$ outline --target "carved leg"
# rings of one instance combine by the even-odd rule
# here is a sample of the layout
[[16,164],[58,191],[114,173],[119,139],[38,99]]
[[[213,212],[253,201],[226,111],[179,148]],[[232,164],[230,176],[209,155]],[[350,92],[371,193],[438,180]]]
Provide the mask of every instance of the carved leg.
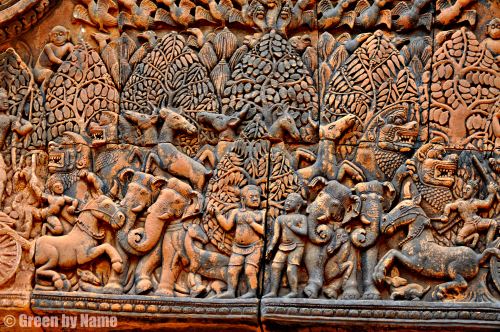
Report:
[[287,269],[287,276],[290,287],[291,292],[284,297],[288,298],[294,298],[298,297],[298,266],[293,264],[288,264]]
[[310,298],[317,298],[321,289],[322,289],[324,282],[324,273],[326,260],[327,256],[325,247],[321,247],[308,243],[306,244],[304,260],[307,272],[309,277],[308,282],[303,292]]
[[264,298],[277,297],[278,292],[281,281],[281,274],[284,267],[284,263],[278,262],[273,262],[272,264],[271,279],[271,283],[270,290],[267,294],[262,297]]
[[230,265],[228,268],[228,287],[226,291],[217,296],[217,298],[223,298],[228,299],[235,298],[236,296],[236,291],[238,284],[239,276],[243,267],[242,265]]
[[180,273],[182,269],[182,264],[180,255],[179,251],[175,248],[173,244],[170,240],[176,240],[172,237],[165,237],[163,241],[163,245],[162,254],[163,258],[160,281],[157,289],[154,294],[167,296],[172,297],[174,296],[174,286]]
[[387,271],[392,267],[396,259],[409,268],[413,269],[415,265],[410,257],[406,256],[401,252],[395,249],[391,249],[386,253],[374,268],[373,279],[377,284],[382,284],[386,276]]
[[142,257],[137,266],[135,274],[135,278],[136,282],[135,287],[135,294],[142,294],[146,293],[154,287],[151,281],[151,276],[157,267],[161,265],[162,256],[161,249],[161,244],[163,240],[161,240],[150,253],[143,257]]
[[465,279],[460,274],[456,274],[454,267],[449,268],[450,277],[455,280],[438,285],[432,295],[432,298],[436,300],[441,300],[447,297],[451,294],[458,294],[466,290],[468,285]]
[[205,160],[208,160],[208,162],[211,168],[213,169],[217,166],[216,165],[215,155],[211,150],[207,149],[203,151],[197,157],[197,158],[201,164],[204,164]]
[[118,252],[109,243],[105,243],[91,248],[86,251],[86,255],[84,255],[79,263],[84,264],[90,262],[104,253],[106,253],[110,257],[112,265],[112,269],[119,273],[123,272],[123,263],[121,258]]
[[341,296],[341,299],[351,300],[354,299],[359,299],[360,295],[358,288],[357,273],[357,269],[358,251],[353,248],[351,248],[349,255],[348,261],[352,264],[353,268],[352,269],[352,273],[346,278],[348,278],[344,283],[343,288],[344,290]]
[[[124,278],[128,275],[126,270],[121,273],[119,273],[112,269],[111,274],[106,285],[102,288],[104,293],[115,294],[119,294],[123,293],[123,286],[122,286],[125,282]],[[128,256],[117,242],[115,239],[115,248],[120,255],[125,269],[127,269],[128,265]]]
[[363,254],[363,260],[362,271],[364,291],[362,298],[365,299],[380,299],[380,293],[375,286],[372,278],[374,269],[377,262],[378,250],[376,246],[373,246],[365,251]]

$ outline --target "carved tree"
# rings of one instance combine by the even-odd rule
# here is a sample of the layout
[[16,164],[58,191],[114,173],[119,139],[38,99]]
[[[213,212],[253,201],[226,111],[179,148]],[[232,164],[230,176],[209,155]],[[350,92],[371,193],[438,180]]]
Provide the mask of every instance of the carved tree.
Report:
[[426,89],[425,101],[430,103],[430,113],[428,119],[432,135],[446,136],[453,147],[465,147],[469,142],[479,148],[492,148],[493,135],[490,128],[494,114],[499,111],[500,72],[494,57],[487,48],[481,48],[477,39],[473,33],[462,28],[451,35],[433,55],[433,62],[432,71],[427,71],[423,76],[424,83],[431,81],[430,91]]
[[10,114],[27,120],[33,124],[33,132],[25,137],[22,142],[12,141],[11,145],[26,149],[33,148],[40,148],[45,146],[46,135],[45,130],[45,111],[41,94],[39,89],[34,81],[33,75],[31,71],[14,49],[9,48],[4,52],[0,54],[0,87],[4,88],[8,92],[10,105]]
[[52,76],[46,96],[48,131],[48,139],[52,140],[60,136],[66,131],[70,131],[83,134],[90,121],[99,119],[102,112],[108,111],[117,113],[119,95],[109,74],[98,53],[85,43],[80,43],[61,65],[56,73]]
[[289,108],[289,112],[295,120],[297,126],[300,130],[302,139],[306,140],[308,136],[306,129],[309,124],[308,118],[317,119],[318,115],[318,99],[313,80],[306,66],[291,44],[280,35],[273,31],[264,35],[249,52],[245,54],[235,68],[224,90],[222,102],[222,110],[225,115],[240,111],[245,104],[250,104],[256,112],[250,112],[247,116],[247,120],[251,121],[257,112],[261,114],[269,127],[272,123],[272,112],[277,109],[275,105],[281,105]]
[[[194,51],[186,45],[184,38],[176,33],[171,33],[164,36],[136,68],[122,91],[120,109],[124,111],[132,111],[151,114],[152,110],[149,103],[159,107],[163,105],[178,109],[195,124],[196,113],[201,111],[218,112],[218,103],[214,88],[205,68]],[[194,155],[198,146],[197,139],[183,135],[178,137],[178,143],[187,149],[188,154]]]

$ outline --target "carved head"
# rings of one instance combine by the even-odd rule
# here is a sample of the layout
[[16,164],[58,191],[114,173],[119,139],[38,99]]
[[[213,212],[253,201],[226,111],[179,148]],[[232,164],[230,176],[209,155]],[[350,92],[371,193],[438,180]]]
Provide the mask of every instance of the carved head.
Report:
[[493,155],[488,161],[490,166],[492,170],[500,176],[500,149],[496,149],[493,151]]
[[446,150],[441,139],[436,138],[418,149],[415,154],[413,160],[417,161],[416,164],[417,173],[422,182],[432,185],[439,186],[451,187],[455,181],[454,177],[456,173],[458,160],[458,157],[455,153],[445,157]]
[[190,223],[192,224],[185,224],[184,228],[187,230],[187,235],[193,239],[198,241],[202,243],[202,244],[206,244],[210,241],[208,237],[200,225],[198,224]]
[[120,204],[120,206],[127,208],[130,213],[137,214],[143,211],[152,204],[158,195],[161,189],[168,181],[167,179],[160,177],[156,177],[150,174],[145,173],[133,170],[134,169],[127,168],[120,173],[119,178],[122,182],[129,181],[126,189],[126,193]]
[[49,34],[50,41],[55,45],[57,46],[61,46],[65,44],[66,42],[70,40],[70,31],[63,26],[58,25],[53,28],[52,29]]
[[0,113],[3,113],[8,111],[10,106],[9,105],[9,98],[8,93],[5,89],[1,88],[0,89]]
[[107,143],[113,142],[117,141],[118,137],[118,132],[117,128],[118,116],[116,113],[105,111],[100,114],[99,122],[91,122],[89,125],[88,133],[91,140],[91,146],[96,147],[101,146]]
[[[386,211],[391,205],[395,197],[396,192],[394,186],[389,182],[380,182],[376,180],[368,182],[364,182],[356,184],[353,190],[360,198],[362,207],[366,207],[369,209],[362,208],[363,213],[368,213],[372,212],[369,205],[364,203],[371,202],[378,204]],[[372,216],[377,218],[380,216],[374,210],[375,214],[376,215]]]
[[383,217],[383,221],[380,227],[382,233],[389,235],[393,234],[398,228],[404,225],[407,225],[415,221],[419,216],[423,216],[427,221],[428,219],[424,211],[419,205],[422,197],[418,195],[411,199],[407,199],[403,200],[399,203],[388,213]]
[[331,123],[325,125],[321,125],[319,133],[320,139],[325,139],[334,141],[339,139],[351,128],[356,124],[357,118],[354,114],[349,114]]
[[473,180],[469,180],[464,188],[464,192],[463,197],[465,199],[469,199],[473,197],[477,192],[479,188],[479,184],[478,181]]
[[164,119],[164,123],[163,128],[167,127],[172,130],[182,132],[189,134],[196,134],[197,130],[195,126],[188,121],[188,119],[178,112],[171,108],[165,107],[159,111],[160,116]]
[[296,193],[290,193],[287,197],[284,203],[284,207],[286,212],[298,212],[306,203],[304,199],[302,198],[300,194]]
[[113,229],[119,229],[124,225],[126,218],[124,214],[116,203],[110,198],[104,195],[101,195],[95,199],[90,201],[81,209],[81,213],[86,211],[90,211],[94,217],[98,219],[106,222],[110,224]]
[[89,145],[81,135],[71,132],[66,132],[54,141],[49,142],[48,149],[49,159],[48,168],[50,173],[65,172],[70,172],[79,169],[90,169],[90,161],[91,153]]
[[487,25],[487,35],[493,39],[500,39],[500,18],[493,18]]
[[408,107],[407,103],[402,105],[398,105],[387,111],[391,112],[384,118],[379,116],[377,125],[378,133],[378,138],[375,134],[375,139],[379,148],[399,152],[409,152],[413,147],[418,136],[418,123],[415,121],[408,122]]
[[259,187],[254,185],[248,185],[244,187],[243,187],[241,191],[241,200],[243,207],[254,209],[259,209],[261,200],[260,195],[261,197],[261,192]]

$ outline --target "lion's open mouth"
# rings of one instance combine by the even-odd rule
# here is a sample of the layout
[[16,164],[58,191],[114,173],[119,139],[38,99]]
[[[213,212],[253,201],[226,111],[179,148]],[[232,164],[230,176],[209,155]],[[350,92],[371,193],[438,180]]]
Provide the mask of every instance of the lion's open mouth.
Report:
[[455,165],[449,164],[451,165],[437,165],[434,170],[434,177],[437,179],[452,179],[456,169]]
[[105,133],[103,129],[93,128],[90,134],[91,134],[92,142],[93,144],[98,143],[105,143]]
[[63,167],[64,165],[64,153],[50,152],[49,155],[49,161],[48,166],[51,167]]

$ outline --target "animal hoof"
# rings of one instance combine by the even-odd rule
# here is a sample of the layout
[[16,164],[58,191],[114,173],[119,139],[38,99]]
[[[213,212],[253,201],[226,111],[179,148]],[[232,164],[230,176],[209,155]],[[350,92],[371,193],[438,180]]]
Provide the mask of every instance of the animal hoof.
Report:
[[381,297],[379,293],[373,293],[369,292],[371,293],[364,293],[362,297],[362,299],[367,300],[377,300],[381,299]]
[[379,271],[375,271],[377,272],[374,272],[372,278],[375,282],[375,283],[380,285],[381,284],[383,283],[385,277],[383,272]]
[[54,281],[54,287],[58,290],[63,290],[64,286],[64,281],[62,279],[58,279]]
[[309,298],[317,298],[318,296],[318,291],[315,287],[311,286],[307,286],[304,290],[305,295]]
[[151,281],[148,279],[140,279],[137,283],[135,288],[136,294],[142,294],[146,293],[153,288]]

